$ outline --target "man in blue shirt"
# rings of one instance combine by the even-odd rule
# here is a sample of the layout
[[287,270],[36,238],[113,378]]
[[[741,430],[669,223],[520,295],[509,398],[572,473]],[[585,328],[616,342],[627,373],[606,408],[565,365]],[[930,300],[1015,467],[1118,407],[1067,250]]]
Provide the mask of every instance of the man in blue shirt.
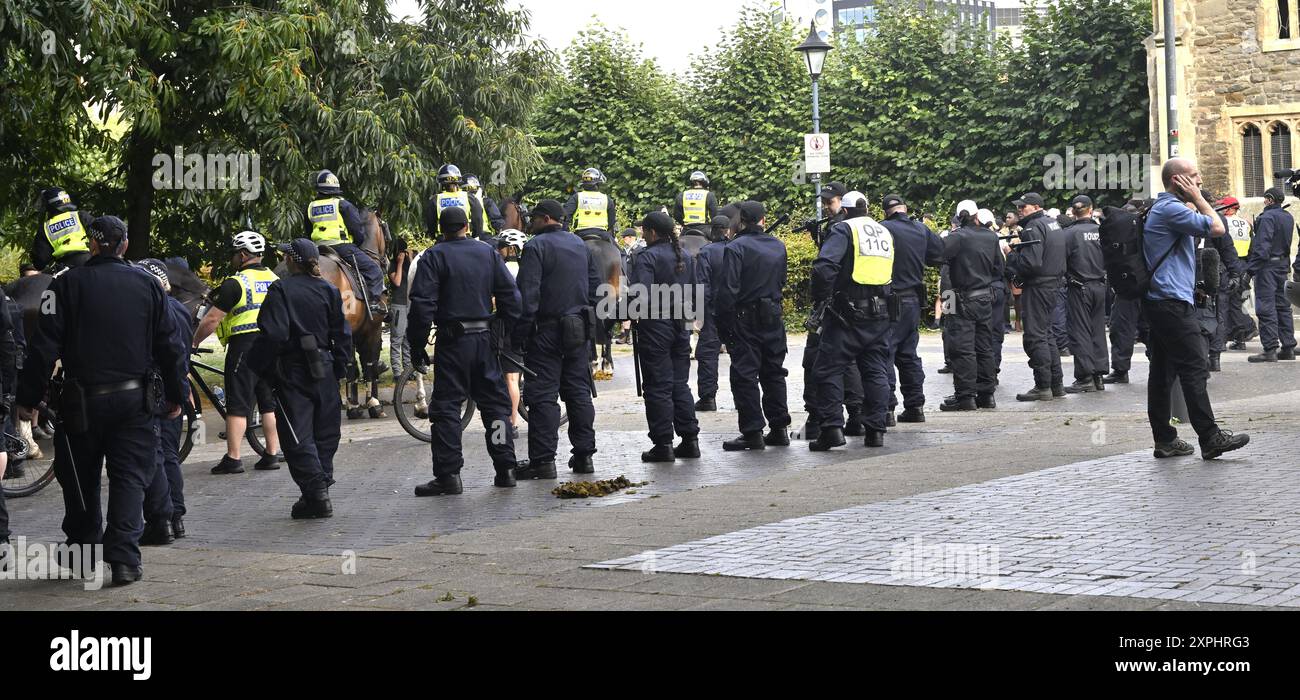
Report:
[[1150,325],[1150,372],[1148,386],[1148,416],[1155,442],[1154,457],[1161,458],[1192,455],[1195,449],[1178,437],[1176,429],[1170,425],[1171,386],[1175,378],[1180,382],[1192,424],[1198,436],[1203,459],[1210,459],[1247,445],[1250,436],[1221,430],[1215,422],[1207,389],[1208,365],[1206,340],[1201,333],[1194,301],[1196,278],[1196,237],[1224,236],[1226,229],[1221,219],[1201,194],[1201,178],[1194,162],[1175,157],[1164,164],[1161,177],[1166,191],[1160,194],[1148,212],[1143,235],[1144,253],[1148,269],[1153,270],[1151,282],[1141,305]]

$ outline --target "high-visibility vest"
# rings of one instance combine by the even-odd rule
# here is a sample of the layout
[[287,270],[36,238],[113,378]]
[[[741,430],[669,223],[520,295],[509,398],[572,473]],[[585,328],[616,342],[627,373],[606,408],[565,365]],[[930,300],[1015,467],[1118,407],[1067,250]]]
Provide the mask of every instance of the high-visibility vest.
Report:
[[[486,211],[482,190],[480,190],[473,195],[480,205],[481,230],[486,233],[491,232],[491,223]],[[472,209],[466,208],[467,218],[471,213]]]
[[468,192],[461,190],[454,191],[443,191],[438,193],[435,200],[437,212],[439,216],[444,209],[455,207],[461,208],[465,212],[467,219],[472,211]]
[[707,204],[709,189],[694,188],[684,191],[682,196],[683,222],[686,225],[707,223]]
[[894,250],[892,236],[888,229],[869,217],[857,217],[846,221],[851,230],[854,254],[853,259],[852,279],[855,283],[863,285],[884,285],[891,282],[894,257]]
[[350,238],[346,225],[342,217],[340,208],[341,198],[326,198],[312,201],[308,208],[308,215],[313,227],[311,237],[314,242],[328,245],[349,242]]
[[43,228],[44,234],[51,245],[53,250],[52,257],[57,260],[70,253],[83,252],[89,252],[87,234],[80,220],[79,212],[73,211],[58,214],[46,221]]
[[1239,258],[1244,258],[1248,256],[1252,237],[1252,232],[1250,223],[1244,219],[1236,216],[1226,217],[1228,225],[1228,232],[1233,241],[1234,247]]
[[230,337],[259,331],[258,318],[261,306],[271,284],[279,278],[269,269],[247,268],[236,273],[230,277],[237,281],[241,288],[240,302],[230,310],[222,320],[217,329],[217,336],[222,345],[226,345]]
[[605,230],[609,229],[608,204],[609,200],[606,194],[596,191],[579,191],[577,197],[577,207],[572,224],[573,231],[592,228]]

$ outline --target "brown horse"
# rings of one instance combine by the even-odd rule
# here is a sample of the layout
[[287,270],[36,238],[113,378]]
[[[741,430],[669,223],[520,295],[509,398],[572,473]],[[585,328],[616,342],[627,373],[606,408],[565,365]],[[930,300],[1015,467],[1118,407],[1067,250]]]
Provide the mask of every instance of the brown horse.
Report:
[[[590,252],[600,279],[604,281],[615,298],[620,294],[622,278],[622,256],[617,246],[609,240],[599,234],[589,233],[581,237]],[[612,357],[613,330],[617,320],[603,320],[596,324],[594,341],[600,348],[600,358],[592,357],[594,379],[604,380],[612,378],[614,369]]]
[[514,229],[527,232],[528,228],[528,212],[521,203],[519,197],[506,197],[501,200],[499,208],[504,219],[505,223],[505,229]]

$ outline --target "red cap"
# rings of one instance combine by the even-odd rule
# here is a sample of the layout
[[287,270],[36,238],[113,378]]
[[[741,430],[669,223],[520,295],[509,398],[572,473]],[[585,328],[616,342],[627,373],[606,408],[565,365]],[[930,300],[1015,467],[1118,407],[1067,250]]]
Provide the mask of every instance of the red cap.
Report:
[[1239,207],[1239,201],[1235,197],[1227,196],[1221,199],[1217,204],[1222,207]]

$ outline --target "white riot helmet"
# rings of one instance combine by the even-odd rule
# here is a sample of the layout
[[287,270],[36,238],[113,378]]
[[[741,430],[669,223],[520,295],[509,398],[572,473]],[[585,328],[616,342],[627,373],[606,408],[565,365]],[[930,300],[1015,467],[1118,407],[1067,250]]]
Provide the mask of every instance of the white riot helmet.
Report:
[[256,256],[261,256],[265,253],[266,243],[265,238],[259,233],[249,230],[239,232],[231,238],[232,251],[243,251]]

